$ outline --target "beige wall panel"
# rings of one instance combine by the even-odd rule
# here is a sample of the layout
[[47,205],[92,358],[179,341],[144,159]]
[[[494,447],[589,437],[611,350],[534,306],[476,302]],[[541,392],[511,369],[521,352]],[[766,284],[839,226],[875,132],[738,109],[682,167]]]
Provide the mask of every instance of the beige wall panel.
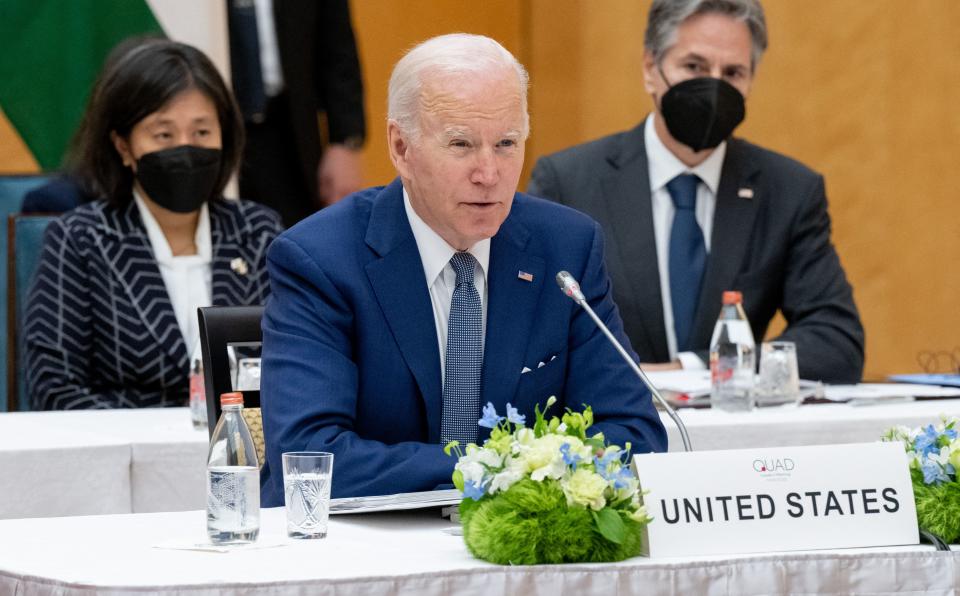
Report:
[[[928,0],[906,3],[896,0],[805,0],[801,2],[766,0],[771,43],[748,103],[748,116],[738,135],[796,158],[825,175],[834,227],[833,238],[851,280],[867,330],[867,379],[878,379],[890,373],[916,370],[916,352],[926,349],[950,349],[960,344],[960,271],[956,263],[960,248],[960,114],[956,107],[960,90],[960,35],[960,1]],[[531,102],[534,134],[528,147],[528,164],[545,153],[635,125],[652,106],[643,90],[641,72],[642,38],[649,1],[609,0],[525,0],[529,6],[527,53],[533,83]]]
[[485,0],[481,2],[464,2],[456,0],[352,0],[351,5],[353,22],[360,52],[366,93],[366,105],[368,128],[368,142],[363,154],[365,179],[370,184],[386,184],[396,176],[387,151],[386,136],[386,108],[387,86],[392,67],[404,52],[419,42],[436,35],[455,32],[484,34],[496,39],[516,55],[521,55],[522,6],[520,0]]

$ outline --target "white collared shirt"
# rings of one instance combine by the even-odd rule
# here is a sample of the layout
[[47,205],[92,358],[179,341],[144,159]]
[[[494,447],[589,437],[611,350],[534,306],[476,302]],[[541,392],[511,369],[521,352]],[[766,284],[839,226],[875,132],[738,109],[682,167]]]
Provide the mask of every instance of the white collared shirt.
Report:
[[[456,286],[456,273],[449,261],[457,250],[452,247],[420,218],[411,205],[407,191],[404,187],[403,192],[405,210],[420,254],[432,305],[439,349],[441,377],[445,379],[445,358],[448,323],[453,292]],[[487,275],[489,268],[490,238],[478,242],[467,251],[473,255],[477,262],[474,273],[474,282],[481,301],[482,311],[482,347],[485,341],[487,306]]]
[[197,308],[211,305],[212,285],[212,246],[208,205],[204,203],[201,208],[195,235],[196,255],[173,256],[170,246],[161,228],[140,195],[134,190],[134,197],[157,263],[188,351],[188,358],[192,356],[199,342],[199,331]]
[[274,97],[284,90],[284,82],[280,60],[273,8],[273,0],[254,0],[260,55],[260,63],[265,94],[269,97]]
[[716,205],[716,196],[726,149],[726,142],[721,143],[703,162],[691,168],[679,160],[661,141],[654,126],[654,115],[650,114],[646,120],[644,133],[647,157],[653,218],[664,320],[668,347],[671,361],[677,357],[685,368],[705,368],[704,363],[692,352],[678,353],[672,308],[669,275],[669,249],[670,233],[676,208],[665,185],[676,176],[686,173],[696,174],[701,181],[698,185],[695,215],[703,233],[707,255],[710,251],[712,227]]

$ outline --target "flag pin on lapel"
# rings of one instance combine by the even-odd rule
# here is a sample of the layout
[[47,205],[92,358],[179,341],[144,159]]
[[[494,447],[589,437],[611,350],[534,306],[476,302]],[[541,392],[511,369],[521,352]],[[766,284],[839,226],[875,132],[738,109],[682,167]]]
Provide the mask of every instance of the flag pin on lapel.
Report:
[[518,279],[528,282],[533,282],[534,278],[533,274],[520,270],[518,273]]
[[754,195],[753,189],[749,188],[740,188],[738,191],[738,197],[746,199],[753,199]]
[[231,260],[230,265],[231,270],[239,275],[243,276],[248,273],[248,266],[246,262],[243,258],[238,257]]

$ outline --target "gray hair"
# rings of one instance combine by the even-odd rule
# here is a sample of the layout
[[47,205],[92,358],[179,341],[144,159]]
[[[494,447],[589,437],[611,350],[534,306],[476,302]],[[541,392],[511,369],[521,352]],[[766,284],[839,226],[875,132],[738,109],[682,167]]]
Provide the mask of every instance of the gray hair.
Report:
[[682,23],[692,16],[710,13],[719,13],[744,22],[750,31],[752,43],[751,68],[755,69],[767,47],[767,30],[763,9],[758,0],[654,0],[649,13],[644,43],[645,49],[652,54],[657,64],[661,62],[663,56],[675,42],[677,30]]
[[504,68],[511,68],[515,71],[520,87],[523,116],[523,139],[529,135],[529,117],[527,109],[527,91],[530,78],[526,70],[509,51],[496,41],[486,36],[460,33],[455,33],[434,37],[419,44],[406,53],[396,64],[390,77],[388,89],[388,119],[396,122],[402,132],[414,139],[418,139],[420,134],[419,101],[425,77],[438,74],[476,74],[487,73]]

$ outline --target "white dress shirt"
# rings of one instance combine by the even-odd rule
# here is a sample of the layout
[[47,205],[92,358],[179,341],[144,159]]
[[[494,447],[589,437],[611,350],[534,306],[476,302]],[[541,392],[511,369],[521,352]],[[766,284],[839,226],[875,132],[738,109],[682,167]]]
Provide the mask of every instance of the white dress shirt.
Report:
[[710,251],[712,226],[716,204],[716,196],[726,149],[726,142],[721,143],[703,162],[691,168],[679,160],[663,143],[655,130],[653,113],[645,122],[645,143],[647,155],[653,218],[664,320],[668,347],[671,360],[678,358],[684,368],[705,368],[705,364],[692,352],[678,353],[672,308],[669,273],[669,249],[670,233],[676,208],[665,185],[673,178],[684,173],[691,173],[699,176],[695,214],[696,219],[703,233],[707,255]]
[[255,10],[258,33],[258,39],[262,77],[265,92],[268,97],[273,97],[279,94],[284,88],[284,83],[281,66],[273,10],[273,0],[254,0]]
[[[403,191],[405,209],[420,255],[431,300],[439,349],[441,377],[445,379],[445,358],[448,323],[453,292],[456,286],[456,273],[449,261],[457,250],[452,247],[438,234],[423,221],[413,209],[405,187]],[[489,265],[490,239],[485,239],[477,243],[467,251],[475,257],[477,263],[474,273],[474,282],[481,301],[482,311],[482,347],[485,339],[487,308],[487,274]]]
[[206,203],[202,205],[195,235],[196,255],[174,256],[162,230],[139,194],[134,190],[135,200],[176,317],[177,322],[183,336],[188,354],[191,358],[199,342],[199,331],[197,308],[211,305],[212,283],[212,245],[208,207]]

